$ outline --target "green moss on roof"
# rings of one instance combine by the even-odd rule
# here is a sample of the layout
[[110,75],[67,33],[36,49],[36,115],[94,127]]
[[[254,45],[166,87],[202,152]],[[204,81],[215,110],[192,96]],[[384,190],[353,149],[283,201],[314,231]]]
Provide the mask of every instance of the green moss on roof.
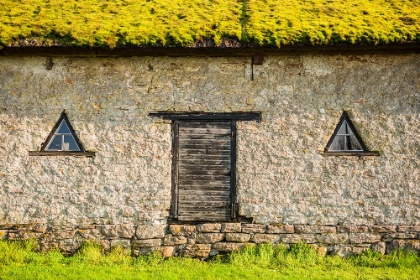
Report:
[[247,40],[260,45],[272,45],[276,46],[299,43],[315,45],[345,42],[353,44],[360,43],[384,44],[411,41],[420,41],[420,0],[308,0],[304,1],[288,0],[249,0],[246,8],[248,16],[246,27]]
[[374,44],[413,41],[420,42],[420,0],[258,0],[114,0],[110,1],[104,0],[0,0],[0,46],[10,46],[23,41],[32,41],[34,45],[48,45],[57,44],[75,46],[97,46],[101,47],[163,45],[191,46],[199,41],[210,39],[218,44],[225,38],[237,40],[241,43],[265,46],[276,46],[296,44],[319,45],[337,43],[369,43]]

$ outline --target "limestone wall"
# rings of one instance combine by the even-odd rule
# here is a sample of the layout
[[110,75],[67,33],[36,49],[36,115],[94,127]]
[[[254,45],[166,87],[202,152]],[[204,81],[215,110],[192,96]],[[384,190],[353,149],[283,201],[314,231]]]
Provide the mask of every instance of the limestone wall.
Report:
[[[106,227],[129,227],[129,233],[121,235],[128,240],[137,239],[141,225],[162,228],[164,235],[170,232],[168,221],[171,191],[171,129],[170,122],[147,116],[152,111],[202,111],[209,112],[262,111],[262,121],[238,122],[237,155],[237,199],[240,215],[264,227],[275,224],[297,226],[301,225],[340,226],[420,226],[420,55],[402,55],[314,55],[265,57],[263,65],[254,65],[252,81],[250,59],[242,57],[135,57],[131,58],[53,57],[53,68],[47,71],[47,57],[0,57],[0,204],[0,221],[4,238],[13,238],[14,228],[44,225],[38,238],[50,229],[77,228],[78,239],[74,233],[58,240],[81,240],[90,236],[81,234],[80,230],[97,230]],[[64,109],[85,148],[96,153],[95,158],[77,157],[45,157],[29,156],[29,151],[38,151]],[[322,153],[344,110],[348,113],[368,148],[381,152],[379,157],[324,157]],[[108,241],[122,238],[117,234],[106,237]]]

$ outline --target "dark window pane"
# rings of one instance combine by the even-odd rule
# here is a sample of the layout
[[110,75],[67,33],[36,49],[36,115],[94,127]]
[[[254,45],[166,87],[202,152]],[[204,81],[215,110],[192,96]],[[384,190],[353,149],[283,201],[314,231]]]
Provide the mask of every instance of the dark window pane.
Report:
[[56,133],[67,134],[71,133],[69,128],[64,120],[61,123],[59,128]]
[[355,136],[356,135],[350,135],[348,138],[349,146],[348,150],[363,150],[362,146],[361,145]]
[[345,149],[345,137],[347,136],[342,136],[338,135],[334,138],[333,142],[328,150],[331,151],[344,151]]
[[346,134],[348,133],[347,124],[346,122],[343,122],[338,132],[338,134]]
[[62,136],[60,135],[55,135],[47,148],[47,150],[61,150],[62,148]]
[[72,135],[65,135],[64,137],[63,150],[66,151],[80,151],[80,149],[77,144],[76,141]]

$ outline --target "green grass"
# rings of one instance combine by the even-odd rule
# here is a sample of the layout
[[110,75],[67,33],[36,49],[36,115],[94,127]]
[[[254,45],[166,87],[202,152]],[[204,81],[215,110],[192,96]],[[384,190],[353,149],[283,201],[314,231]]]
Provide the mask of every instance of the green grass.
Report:
[[384,256],[370,251],[360,255],[343,258],[336,256],[319,256],[311,246],[303,244],[297,244],[287,248],[281,245],[277,246],[268,245],[252,246],[226,256],[219,256],[209,261],[202,261],[195,259],[177,257],[165,259],[158,254],[135,258],[130,256],[128,251],[117,247],[105,255],[101,247],[93,243],[86,243],[74,256],[66,257],[57,251],[38,253],[36,242],[9,242],[1,241],[0,246],[0,279],[123,279],[418,279],[420,272],[420,256],[412,252],[397,251],[392,254]]
[[232,38],[246,44],[277,47],[296,44],[317,45],[324,45],[342,43],[355,44],[359,43],[378,44],[387,44],[411,41],[420,42],[420,0],[229,0],[79,0],[75,1],[57,0],[0,0],[0,47],[11,45],[15,42],[38,46],[59,45],[83,47],[90,46],[111,48],[129,46],[150,46],[165,45],[190,46],[203,39],[212,39],[217,45],[225,38]]

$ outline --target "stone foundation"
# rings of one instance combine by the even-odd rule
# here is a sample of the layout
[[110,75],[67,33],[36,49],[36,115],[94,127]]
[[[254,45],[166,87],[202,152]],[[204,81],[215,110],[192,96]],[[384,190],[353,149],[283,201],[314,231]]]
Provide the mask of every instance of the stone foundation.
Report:
[[44,224],[24,225],[0,225],[0,238],[4,240],[22,240],[34,238],[39,241],[42,250],[58,248],[65,254],[73,254],[86,240],[97,240],[107,251],[116,246],[122,246],[132,251],[135,256],[148,254],[153,251],[159,251],[164,257],[177,256],[186,256],[204,259],[222,253],[230,252],[251,245],[266,243],[277,244],[292,244],[303,242],[314,246],[321,254],[336,254],[342,256],[360,253],[368,249],[387,254],[397,249],[414,250],[420,252],[420,226],[398,225],[340,225],[334,226],[312,225],[270,225],[239,223],[205,223],[207,224],[158,226],[146,225],[96,225],[74,226],[49,226]]

